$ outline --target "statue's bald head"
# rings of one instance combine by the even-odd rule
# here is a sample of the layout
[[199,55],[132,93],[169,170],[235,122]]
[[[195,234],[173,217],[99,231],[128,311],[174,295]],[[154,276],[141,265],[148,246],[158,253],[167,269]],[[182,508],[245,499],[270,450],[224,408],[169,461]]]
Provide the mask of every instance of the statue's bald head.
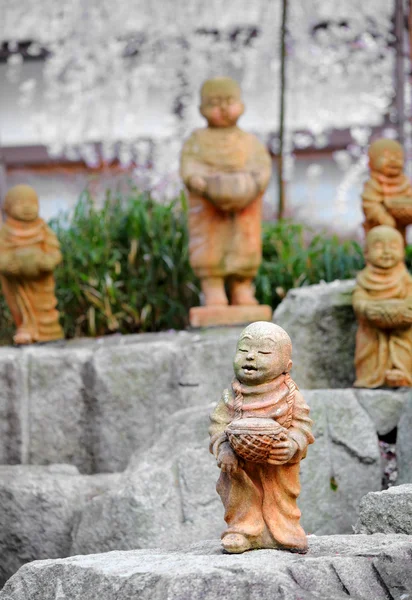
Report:
[[398,141],[386,138],[382,138],[373,142],[370,146],[368,151],[370,168],[375,171],[380,172],[390,177],[392,176],[396,176],[402,171],[404,160],[403,148]]
[[366,236],[366,243],[365,256],[369,263],[385,269],[391,268],[403,260],[404,256],[404,241],[402,236],[398,230],[392,227],[383,225],[372,228]]
[[18,220],[24,221],[28,221],[36,219],[38,215],[39,207],[38,195],[32,187],[24,184],[19,184],[9,189],[5,197],[3,207],[6,214]]
[[381,241],[386,240],[393,240],[398,242],[403,245],[403,238],[400,232],[396,229],[392,227],[384,225],[380,225],[372,228],[368,233],[366,238],[366,242],[367,246],[372,244],[379,239]]
[[201,87],[201,101],[203,105],[210,97],[217,96],[228,97],[230,96],[237,100],[241,100],[241,89],[238,83],[233,79],[229,77],[217,77],[206,80]]

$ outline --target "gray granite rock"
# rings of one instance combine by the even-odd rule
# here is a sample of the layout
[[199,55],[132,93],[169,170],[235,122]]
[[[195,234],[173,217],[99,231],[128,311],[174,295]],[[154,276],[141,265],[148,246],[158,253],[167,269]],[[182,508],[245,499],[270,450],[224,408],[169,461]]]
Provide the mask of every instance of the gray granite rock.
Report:
[[[208,454],[208,414],[213,407],[184,409],[170,417],[162,435],[153,447],[143,454],[135,453],[117,488],[109,491],[86,505],[74,535],[72,554],[149,547],[172,547],[179,539],[183,544],[221,534],[224,527],[223,508],[215,491],[219,471],[212,456]],[[302,523],[309,533],[349,533],[357,519],[359,500],[367,491],[381,489],[381,475],[378,442],[374,426],[351,390],[311,390],[303,393],[310,406],[315,424],[316,443],[309,448],[307,457],[301,464],[302,492],[299,503],[303,514]]]
[[24,374],[27,370],[23,353],[13,348],[0,348],[0,464],[18,464],[27,460],[27,446],[25,442],[27,438],[28,414],[28,398],[26,382]]
[[355,378],[354,365],[356,322],[351,303],[351,296],[354,286],[354,280],[337,281],[328,284],[324,283],[290,290],[274,314],[274,321],[289,333],[293,344],[293,359],[296,369],[292,371],[292,375],[300,387],[306,389],[351,387]]
[[379,435],[386,435],[397,427],[405,405],[409,397],[411,397],[412,393],[410,388],[400,388],[395,390],[383,389],[355,389],[355,393],[360,403],[375,424],[376,430]]
[[17,466],[0,466],[0,587],[23,563],[42,558],[53,558],[69,556],[72,532],[76,518],[83,505],[96,495],[102,493],[117,481],[118,475],[81,476],[74,465],[56,465],[44,467],[15,465]]
[[232,362],[240,329],[228,327],[196,332],[178,332],[107,337],[97,340],[88,339],[42,345],[19,349],[0,348],[0,463],[48,464],[66,462],[76,465],[82,473],[113,472],[124,470],[132,453],[147,448],[160,430],[160,425],[167,416],[190,405],[204,406],[218,399],[223,388],[232,375]]
[[399,422],[397,437],[397,446],[398,476],[397,483],[399,484],[412,483],[412,394],[410,394],[404,406]]
[[98,600],[131,599],[206,600],[228,599],[247,600],[361,600],[405,600],[410,597],[412,586],[412,570],[410,566],[412,547],[412,535],[370,535],[309,537],[310,548],[307,555],[303,556],[275,550],[258,550],[239,555],[228,555],[221,552],[218,541],[204,542],[188,548],[169,552],[164,550],[140,550],[75,557],[57,560],[34,562],[23,567],[8,582],[0,594],[1,600]]
[[394,486],[385,491],[368,493],[362,500],[360,506],[359,520],[356,525],[356,532],[369,534],[376,533],[396,533],[412,535],[412,484],[406,484],[404,485]]
[[381,472],[379,447],[375,428],[370,418],[359,404],[352,389],[339,390],[305,390],[303,394],[311,409],[310,415],[314,423],[315,443],[309,447],[308,456],[301,464],[301,480],[302,490],[299,503],[302,511],[302,522],[307,532],[319,534],[350,533],[357,519],[359,504],[363,496],[370,491],[381,489]]

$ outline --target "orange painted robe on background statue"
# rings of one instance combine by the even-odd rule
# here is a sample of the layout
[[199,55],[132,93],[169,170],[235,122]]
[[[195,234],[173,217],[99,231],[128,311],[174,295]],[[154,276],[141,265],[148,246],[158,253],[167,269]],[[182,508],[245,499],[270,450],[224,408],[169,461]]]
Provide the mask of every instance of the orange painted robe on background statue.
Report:
[[402,300],[412,297],[412,279],[403,262],[390,269],[383,269],[370,264],[358,274],[356,287],[353,296],[353,305],[359,322],[356,341],[356,352],[355,356],[356,378],[354,385],[360,387],[376,388],[385,384],[387,370],[395,369],[400,370],[412,386],[412,327],[404,324],[397,326],[396,320],[399,309],[394,311],[394,326],[390,328],[381,328],[376,326],[367,317],[367,306],[377,301],[391,313],[391,301]]
[[[56,309],[57,301],[55,295],[55,283],[52,271],[62,258],[57,237],[54,233],[41,218],[25,223],[8,217],[1,227],[0,234],[0,278],[4,295],[13,317],[19,331],[29,334],[33,341],[48,341],[63,338],[63,332],[59,322],[59,314]],[[17,260],[19,268],[16,274],[7,273],[7,263],[11,260]]]
[[211,416],[211,425],[209,431],[211,436],[210,449],[217,459],[221,443],[228,443],[225,431],[227,425],[235,419],[235,395],[241,393],[243,397],[241,412],[241,418],[249,417],[272,418],[288,430],[288,436],[296,442],[298,450],[289,462],[279,465],[242,461],[238,470],[231,474],[221,471],[217,485],[217,489],[225,508],[225,520],[228,526],[223,535],[230,533],[241,533],[256,547],[284,547],[304,550],[307,545],[305,533],[299,522],[301,513],[297,505],[297,498],[300,492],[299,471],[300,460],[306,456],[307,446],[314,441],[308,407],[289,375],[282,374],[273,381],[255,386],[242,385],[235,378],[231,392],[225,390],[222,399]]
[[[246,278],[254,278],[261,262],[261,223],[262,197],[271,175],[271,161],[267,150],[256,137],[234,126],[229,128],[207,128],[194,131],[183,147],[181,162],[181,176],[188,188],[191,176],[203,176],[209,183],[208,198],[189,190],[189,222],[190,240],[189,244],[190,264],[198,277],[227,277],[233,275]],[[219,201],[213,199],[225,194],[226,189],[228,199],[225,203],[225,210],[219,207]],[[244,199],[248,197],[250,201],[245,205]],[[217,180],[221,174],[221,181]]]

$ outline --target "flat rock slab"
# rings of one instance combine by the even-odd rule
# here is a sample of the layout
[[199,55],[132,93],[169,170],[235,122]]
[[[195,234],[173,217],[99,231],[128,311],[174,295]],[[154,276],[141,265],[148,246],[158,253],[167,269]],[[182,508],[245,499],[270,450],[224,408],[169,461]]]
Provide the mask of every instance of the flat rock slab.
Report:
[[35,466],[20,465],[16,466],[0,466],[0,586],[25,563],[37,559],[69,556],[72,539],[72,533],[77,514],[88,501],[115,485],[119,475],[112,474],[87,476],[80,475],[76,467],[69,465]]
[[402,533],[412,535],[412,484],[407,484],[392,487],[387,490],[379,492],[370,492],[363,498],[360,504],[359,520],[356,526],[356,532],[369,534],[378,533]]
[[349,598],[360,600],[408,600],[412,589],[412,536],[375,534],[370,536],[365,535],[309,537],[309,554],[302,556],[274,550],[258,550],[239,555],[223,554],[217,541],[204,542],[184,550],[167,551],[149,550],[109,553],[30,563],[21,568],[8,582],[0,594],[1,600],[126,600],[219,600],[345,600]]

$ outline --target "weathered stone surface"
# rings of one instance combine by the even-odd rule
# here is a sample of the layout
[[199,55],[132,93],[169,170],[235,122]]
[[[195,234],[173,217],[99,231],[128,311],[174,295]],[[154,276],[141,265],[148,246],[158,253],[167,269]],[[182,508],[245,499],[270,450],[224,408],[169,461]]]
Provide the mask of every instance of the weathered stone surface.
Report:
[[370,389],[355,389],[355,393],[360,403],[375,424],[376,430],[379,435],[385,435],[393,430],[398,426],[399,420],[406,402],[412,394],[411,388],[400,388],[391,390],[379,389],[374,390]]
[[367,414],[358,403],[353,390],[342,389],[340,390],[307,390],[303,392],[305,398],[311,409],[310,415],[314,423],[315,442],[308,450],[308,456],[301,464],[301,478],[302,490],[299,503],[302,511],[302,522],[307,532],[319,534],[350,533],[357,519],[360,500],[368,491],[381,489],[381,473],[378,440],[374,426]]
[[27,385],[29,397],[28,452],[27,463],[42,465],[57,463],[73,464],[86,473],[95,472],[93,440],[93,428],[96,418],[86,392],[86,374],[93,356],[91,350],[59,347],[49,346],[27,348],[25,352],[28,366]]
[[70,551],[72,530],[78,513],[86,502],[94,496],[103,492],[118,479],[118,475],[81,476],[73,465],[55,465],[46,467],[17,465],[17,466],[0,466],[0,586],[23,564],[29,561],[42,558],[54,558],[68,556]]
[[169,598],[167,600],[211,600],[235,598],[239,600],[344,600],[351,598],[358,600],[407,600],[412,588],[412,571],[411,567],[412,535],[371,535],[310,537],[308,555],[302,556],[275,550],[258,550],[239,555],[226,555],[221,552],[218,541],[203,542],[185,550],[138,550],[36,562],[24,566],[6,585],[0,595],[1,600],[25,600],[29,598],[45,600],[111,600],[118,598],[124,600]]
[[377,533],[396,533],[412,535],[412,484],[407,484],[392,487],[387,490],[379,492],[369,492],[362,500],[360,506],[359,519],[356,525],[356,532],[368,534]]
[[17,464],[25,461],[27,449],[24,442],[26,436],[27,418],[27,392],[25,385],[24,371],[25,367],[23,353],[16,349],[10,348],[0,348],[0,464]]
[[[208,454],[208,415],[212,407],[184,409],[174,414],[164,425],[164,433],[149,451],[134,455],[117,488],[95,498],[84,508],[74,538],[72,554],[149,547],[172,547],[178,539],[183,544],[221,534],[223,527],[223,508],[215,491],[219,471],[212,456]],[[309,447],[307,458],[301,463],[302,495],[299,502],[303,515],[302,522],[307,531],[313,533],[343,533],[352,531],[361,497],[370,490],[380,489],[381,482],[380,461],[377,436],[373,424],[360,406],[351,390],[311,390],[303,393],[311,408],[311,415],[315,422],[316,443]]]
[[324,283],[290,290],[285,298],[274,313],[274,321],[289,333],[293,346],[293,359],[295,367],[291,375],[300,387],[306,389],[351,387],[355,379],[354,362],[356,323],[351,302],[351,296],[354,285],[354,280],[337,281],[328,284]]
[[46,464],[68,462],[77,466],[82,473],[119,471],[125,468],[132,453],[147,448],[161,429],[164,419],[172,413],[189,405],[203,406],[218,399],[222,389],[232,375],[232,361],[240,328],[221,328],[198,332],[181,332],[108,337],[100,340],[79,340],[16,350],[11,348],[0,349],[0,461],[4,464],[17,463]]
[[399,484],[412,483],[412,393],[406,401],[399,423],[397,435],[397,444],[398,476],[397,483]]

